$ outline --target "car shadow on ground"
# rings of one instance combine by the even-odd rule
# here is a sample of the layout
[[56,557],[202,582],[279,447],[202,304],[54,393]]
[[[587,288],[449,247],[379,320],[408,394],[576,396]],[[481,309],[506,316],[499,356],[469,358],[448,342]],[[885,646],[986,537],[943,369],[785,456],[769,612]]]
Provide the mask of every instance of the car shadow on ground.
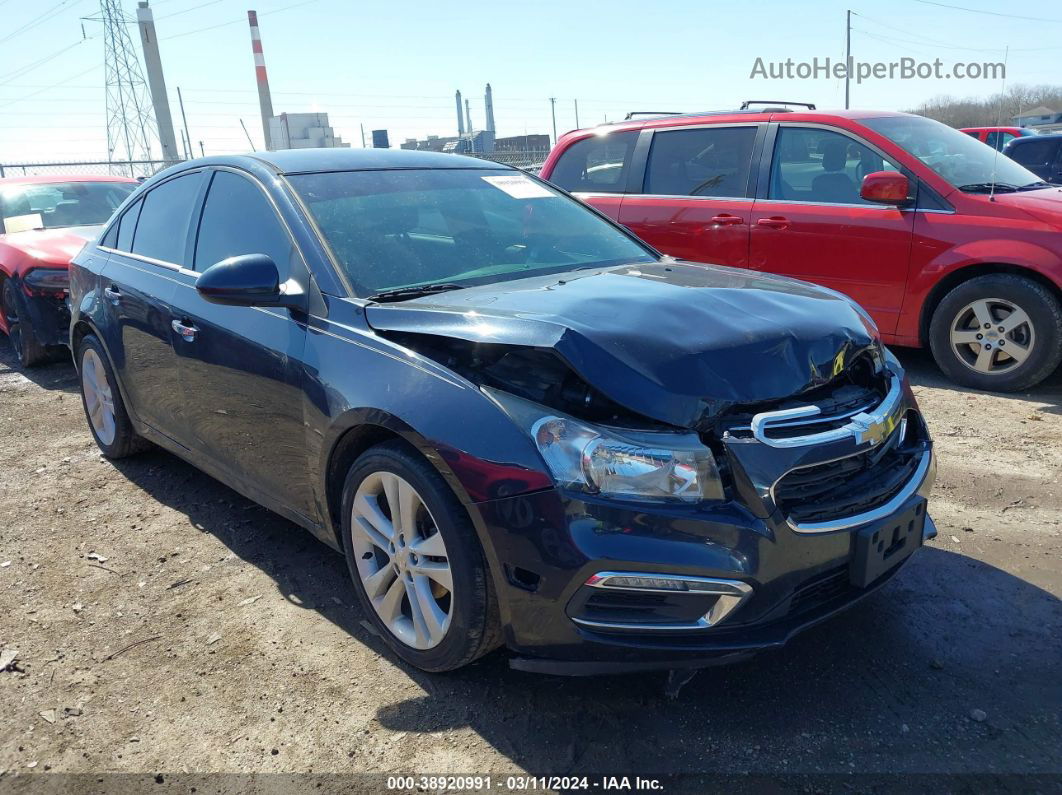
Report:
[[79,389],[76,371],[69,355],[57,353],[53,361],[31,368],[18,368],[14,352],[6,335],[0,333],[0,384],[9,378],[17,380],[21,376],[42,388],[50,391],[59,390],[68,393],[77,393]]
[[[1057,746],[1059,687],[1057,664],[1062,655],[1059,600],[1042,589],[980,561],[931,546],[921,551],[892,582],[851,610],[795,638],[787,648],[733,666],[703,670],[672,700],[664,696],[665,673],[573,679],[511,671],[506,651],[497,652],[464,669],[446,675],[429,675],[405,665],[398,666],[429,695],[382,707],[376,717],[387,728],[416,735],[469,727],[520,768],[537,775],[597,772],[607,774],[849,772],[1060,770],[1062,754]],[[369,630],[357,605],[343,558],[294,525],[246,499],[170,454],[158,450],[114,464],[147,494],[187,516],[194,527],[214,535],[234,553],[270,576],[283,598],[328,619],[378,654],[390,654],[382,640]]]
[[948,379],[937,366],[928,350],[904,348],[889,348],[899,358],[913,385],[953,390],[958,393],[977,395],[987,393],[1000,398],[1024,401],[1042,402],[1048,404],[1031,410],[1043,413],[1062,414],[1062,366],[1042,382],[1029,390],[1013,393],[993,392],[989,393],[979,390],[961,386]]

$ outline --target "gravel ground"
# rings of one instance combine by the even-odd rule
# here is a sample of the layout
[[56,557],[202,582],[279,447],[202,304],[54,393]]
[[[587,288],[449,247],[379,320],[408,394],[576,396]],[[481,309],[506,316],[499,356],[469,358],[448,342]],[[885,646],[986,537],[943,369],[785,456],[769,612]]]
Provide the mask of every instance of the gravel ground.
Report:
[[[697,675],[674,701],[663,696],[663,675],[566,679],[513,672],[500,652],[452,675],[426,675],[396,662],[366,627],[341,558],[300,530],[162,451],[114,463],[101,459],[85,425],[72,366],[61,362],[22,376],[11,369],[11,349],[0,336],[0,649],[18,656],[0,675],[0,789],[76,789],[56,773],[126,772],[170,777],[207,772],[346,774],[356,772],[535,774],[875,773],[1048,774],[1047,790],[1062,783],[1062,623],[1060,617],[1062,526],[1062,373],[1028,395],[974,394],[947,384],[923,353],[902,352],[939,448],[939,478],[931,508],[941,534],[889,585],[851,611],[802,635],[783,651]],[[260,791],[294,780],[265,777],[254,780]],[[383,788],[382,780],[362,780],[366,789]]]

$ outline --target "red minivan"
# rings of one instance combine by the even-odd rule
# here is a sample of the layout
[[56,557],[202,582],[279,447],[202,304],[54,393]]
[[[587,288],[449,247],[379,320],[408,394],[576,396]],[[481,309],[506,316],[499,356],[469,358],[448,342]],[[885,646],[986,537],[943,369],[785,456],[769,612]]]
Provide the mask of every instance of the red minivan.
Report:
[[855,299],[871,315],[888,345],[930,346],[938,364],[955,382],[981,389],[1007,391],[1026,389],[1047,377],[1062,360],[1062,191],[974,138],[938,122],[910,114],[860,111],[787,111],[772,109],[670,115],[569,132],[558,140],[540,174],[622,224],[661,251],[678,258],[782,274],[831,287]]

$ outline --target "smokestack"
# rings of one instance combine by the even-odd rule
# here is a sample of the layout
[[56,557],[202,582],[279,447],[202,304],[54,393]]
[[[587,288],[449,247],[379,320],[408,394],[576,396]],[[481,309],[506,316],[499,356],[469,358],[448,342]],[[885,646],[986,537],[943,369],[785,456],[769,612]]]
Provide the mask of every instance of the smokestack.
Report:
[[259,28],[256,13],[253,9],[247,11],[250,28],[252,44],[263,127],[263,131],[266,150],[272,150],[270,131],[270,120],[273,116],[273,111]]
[[455,94],[458,129],[459,136],[463,135],[465,131],[464,119],[462,105],[462,99],[460,90],[457,90]]
[[471,120],[469,99],[468,101],[466,98],[465,103],[466,125],[468,134],[471,135],[473,134],[473,129]]
[[494,117],[491,86],[487,82],[485,92],[485,129],[491,132],[495,132],[495,121]]
[[176,163],[180,158],[178,152],[162,67],[157,38],[152,13],[147,0],[141,0],[138,5],[137,16],[142,43],[149,86],[158,129],[163,158],[168,163]]

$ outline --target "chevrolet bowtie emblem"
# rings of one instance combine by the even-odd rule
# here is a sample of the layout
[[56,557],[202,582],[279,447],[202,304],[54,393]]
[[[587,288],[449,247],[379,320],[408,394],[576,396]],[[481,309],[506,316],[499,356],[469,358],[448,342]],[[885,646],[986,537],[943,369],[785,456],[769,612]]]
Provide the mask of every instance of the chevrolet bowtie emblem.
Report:
[[865,422],[871,418],[866,415],[857,415],[853,420],[853,434],[859,444],[868,443],[872,446],[879,444],[885,440],[896,426],[896,420],[890,416],[878,421]]

